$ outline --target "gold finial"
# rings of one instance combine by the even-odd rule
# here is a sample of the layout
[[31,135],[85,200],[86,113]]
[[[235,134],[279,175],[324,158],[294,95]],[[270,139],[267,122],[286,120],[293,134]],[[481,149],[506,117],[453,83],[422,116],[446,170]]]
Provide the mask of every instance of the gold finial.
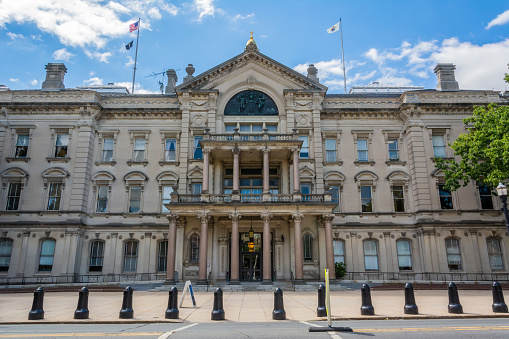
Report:
[[247,43],[246,44],[247,47],[249,44],[254,44],[256,47],[256,43],[253,37],[253,31],[250,32],[251,35]]

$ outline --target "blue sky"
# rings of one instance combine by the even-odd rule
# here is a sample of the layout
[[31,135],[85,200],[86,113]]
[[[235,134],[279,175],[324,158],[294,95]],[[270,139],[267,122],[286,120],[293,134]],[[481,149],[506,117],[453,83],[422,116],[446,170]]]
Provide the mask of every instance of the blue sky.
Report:
[[299,1],[275,0],[242,1],[210,0],[169,1],[161,0],[0,0],[0,47],[3,52],[0,64],[0,83],[12,89],[39,89],[45,77],[44,66],[50,62],[64,62],[68,70],[65,80],[66,87],[107,84],[111,82],[131,87],[134,50],[126,51],[124,45],[136,38],[134,33],[129,34],[129,24],[141,18],[136,84],[136,93],[158,93],[161,76],[149,77],[170,68],[177,69],[180,84],[186,74],[184,69],[189,62],[195,66],[197,75],[242,52],[252,30],[260,52],[304,74],[308,64],[313,62],[319,70],[320,81],[330,88],[328,93],[343,93],[340,33],[328,34],[325,30],[342,19],[347,77],[347,86],[368,84],[374,81],[394,85],[412,85],[435,89],[436,79],[433,69],[437,62],[451,62],[457,65],[456,76],[461,89],[480,89],[509,90],[503,79],[509,60],[509,2],[496,0],[426,1],[366,0],[362,1],[330,0]]

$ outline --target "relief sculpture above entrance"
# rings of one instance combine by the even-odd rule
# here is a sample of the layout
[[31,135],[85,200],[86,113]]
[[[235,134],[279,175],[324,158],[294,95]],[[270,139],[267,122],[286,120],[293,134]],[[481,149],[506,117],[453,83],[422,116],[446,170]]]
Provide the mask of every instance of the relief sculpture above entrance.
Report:
[[272,99],[263,92],[252,90],[247,91],[243,91],[235,95],[230,99],[225,108],[224,115],[278,115],[278,110],[276,105]]

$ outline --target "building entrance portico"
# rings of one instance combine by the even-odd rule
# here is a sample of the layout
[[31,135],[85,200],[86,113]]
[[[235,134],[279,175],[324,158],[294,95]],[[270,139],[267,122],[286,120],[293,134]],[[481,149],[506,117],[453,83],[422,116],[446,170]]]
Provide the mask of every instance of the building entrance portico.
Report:
[[253,238],[249,238],[250,233],[240,233],[240,281],[259,281],[262,279],[263,267],[262,233],[253,233]]

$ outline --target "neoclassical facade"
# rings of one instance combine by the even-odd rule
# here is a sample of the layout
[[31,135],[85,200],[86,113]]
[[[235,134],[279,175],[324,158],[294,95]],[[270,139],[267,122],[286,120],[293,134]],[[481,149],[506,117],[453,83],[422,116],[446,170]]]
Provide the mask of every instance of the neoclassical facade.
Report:
[[191,64],[183,81],[178,87],[176,72],[169,70],[165,95],[132,95],[115,87],[64,89],[63,81],[67,68],[62,64],[48,64],[46,78],[41,90],[12,90],[0,88],[0,277],[1,283],[17,283],[21,281],[88,282],[132,280],[189,280],[202,284],[227,281],[231,284],[316,281],[324,278],[324,269],[329,268],[333,279],[335,262],[345,262],[348,280],[422,281],[507,279],[509,241],[498,201],[482,183],[473,183],[452,193],[444,189],[444,175],[434,167],[434,157],[452,157],[448,144],[466,130],[462,120],[471,114],[474,105],[507,104],[509,99],[492,91],[459,90],[452,64],[437,64],[438,83],[436,90],[408,89],[396,93],[373,87],[343,95],[327,94],[327,87],[319,82],[316,68],[311,64],[305,76],[260,53],[252,36],[243,53],[195,77]]

